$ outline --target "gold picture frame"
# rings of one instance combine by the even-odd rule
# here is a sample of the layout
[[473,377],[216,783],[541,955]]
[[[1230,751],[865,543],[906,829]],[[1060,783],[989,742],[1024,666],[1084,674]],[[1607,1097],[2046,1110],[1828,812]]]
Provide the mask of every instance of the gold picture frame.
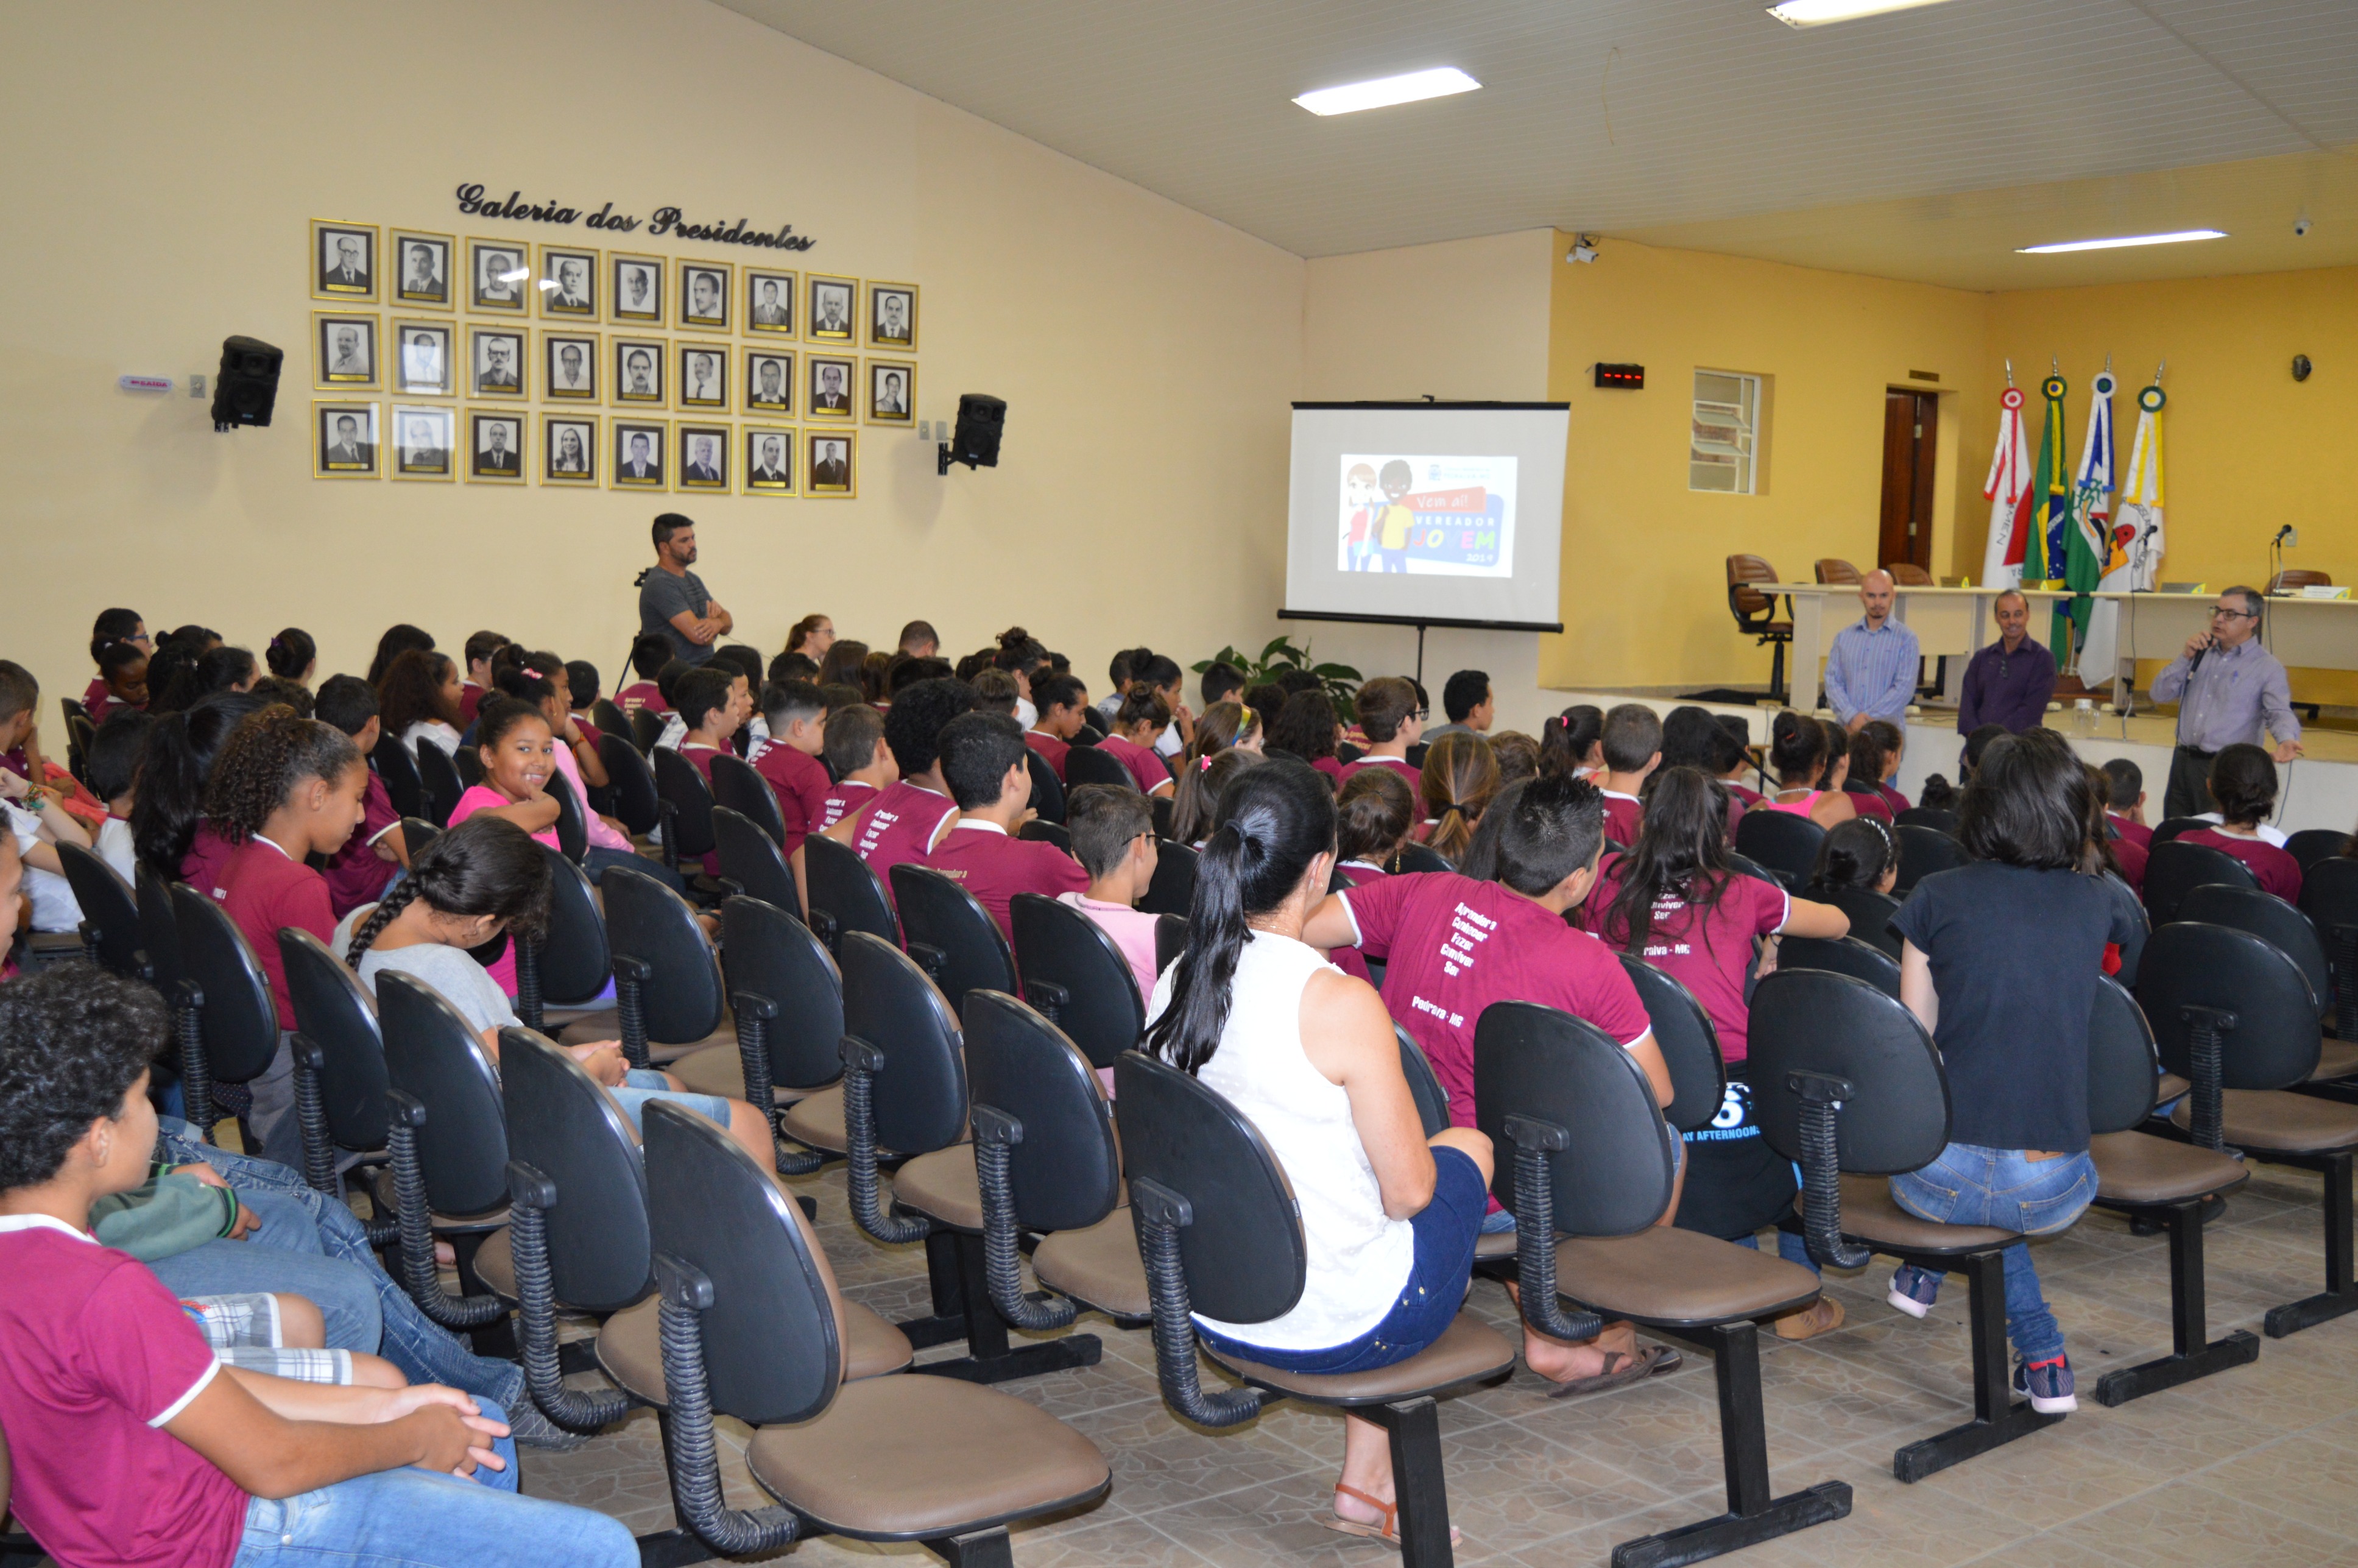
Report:
[[373,312],[327,311],[313,311],[312,352],[315,390],[337,392],[377,391],[384,384],[381,359],[381,317]]
[[464,395],[521,400],[528,396],[530,331],[520,324],[469,322],[469,372]]
[[[863,386],[863,417],[867,423],[897,427],[914,427],[917,394],[917,365],[912,362],[871,358],[865,362]],[[887,411],[888,401],[897,405],[897,411]],[[891,384],[898,377],[897,387]],[[897,397],[887,396],[897,392]]]
[[384,344],[392,351],[385,366],[390,390],[404,396],[456,396],[456,367],[459,325],[454,319],[395,319],[389,321]]
[[860,282],[856,278],[811,275],[806,277],[806,297],[803,335],[806,341],[852,346],[857,341]]
[[806,379],[803,418],[850,422],[857,419],[861,394],[857,359],[848,355],[827,355],[813,353],[806,355]]
[[733,427],[726,423],[694,422],[683,419],[675,425],[674,476],[676,492],[727,494],[731,489]]
[[[542,397],[546,401],[592,403],[600,402],[602,370],[600,335],[594,331],[563,330],[552,328],[540,330]],[[566,362],[568,350],[576,356],[572,363]]]
[[[797,430],[790,427],[750,423],[741,426],[744,444],[739,454],[741,494],[789,499],[798,493],[795,481]],[[773,442],[777,448],[776,478],[766,479],[762,476],[770,470],[765,447]]]
[[675,340],[675,360],[674,406],[680,411],[726,415],[732,408],[730,386],[733,351],[730,343],[686,340]]
[[[870,280],[867,286],[866,339],[867,346],[914,354],[917,349],[919,287],[914,284]],[[888,320],[896,303],[903,307],[896,319]],[[892,335],[888,329],[897,324],[901,335]]]
[[307,261],[311,297],[348,305],[376,304],[381,297],[381,232],[377,225],[314,219],[309,223],[309,254]]
[[[607,401],[612,406],[651,409],[668,407],[670,340],[611,334],[609,340],[612,358]],[[644,370],[644,384],[652,389],[648,394],[634,393],[633,389],[642,384],[640,371]],[[643,367],[638,362],[638,356],[645,356]]]
[[662,256],[607,252],[607,320],[615,326],[664,327],[667,260]]
[[[382,476],[378,442],[380,405],[373,401],[315,400],[312,405],[313,475],[314,479],[373,480]],[[350,429],[342,422],[352,420]]]
[[521,316],[528,314],[528,296],[533,294],[530,247],[527,243],[470,236],[466,241],[468,269],[467,308],[472,312]]
[[[600,427],[601,420],[596,413],[585,411],[551,411],[541,414],[541,459],[540,481],[543,485],[596,487],[599,482]],[[568,449],[568,437],[574,444]]]
[[[387,230],[385,251],[394,269],[387,285],[386,304],[397,308],[454,310],[457,304],[456,270],[460,256],[457,236],[452,234],[394,228]],[[422,278],[415,277],[413,266],[420,249],[428,254],[429,272]]]
[[389,408],[389,433],[393,438],[389,476],[395,481],[450,482],[456,479],[456,409],[448,405],[394,402]]
[[[622,490],[660,491],[668,490],[669,420],[629,415],[613,415],[609,419],[608,488]],[[632,477],[632,441],[637,435],[648,438],[653,472],[638,477]]]
[[797,336],[797,272],[748,267],[744,269],[745,288],[743,330],[749,334],[788,339]]
[[730,331],[734,272],[734,263],[693,261],[682,259],[676,267],[679,277],[676,324],[681,329],[723,333]]
[[745,351],[740,399],[744,413],[773,417],[792,417],[795,412],[796,355],[788,350],[756,343]]
[[535,250],[534,283],[541,319],[596,325],[601,319],[599,299],[600,254],[597,250],[543,243]]
[[530,459],[527,444],[531,420],[527,410],[514,407],[470,408],[465,409],[464,479],[469,482],[500,485],[523,485],[529,471]]
[[[813,499],[850,498],[857,496],[857,432],[848,428],[805,429],[805,494]],[[839,478],[827,478],[831,461],[840,461]]]

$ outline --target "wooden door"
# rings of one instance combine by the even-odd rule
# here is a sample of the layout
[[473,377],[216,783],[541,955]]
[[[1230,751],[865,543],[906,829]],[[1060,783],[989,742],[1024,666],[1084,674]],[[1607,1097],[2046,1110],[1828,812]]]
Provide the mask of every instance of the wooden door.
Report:
[[1887,392],[1877,566],[1906,562],[1930,569],[1938,406],[1937,395],[1893,389]]

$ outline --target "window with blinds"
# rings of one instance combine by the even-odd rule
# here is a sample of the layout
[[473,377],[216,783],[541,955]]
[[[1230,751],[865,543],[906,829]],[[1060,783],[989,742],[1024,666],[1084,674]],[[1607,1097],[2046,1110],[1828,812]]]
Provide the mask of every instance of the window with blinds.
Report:
[[1740,494],[1756,494],[1756,467],[1760,382],[1759,376],[1698,369],[1694,373],[1690,464],[1690,490]]

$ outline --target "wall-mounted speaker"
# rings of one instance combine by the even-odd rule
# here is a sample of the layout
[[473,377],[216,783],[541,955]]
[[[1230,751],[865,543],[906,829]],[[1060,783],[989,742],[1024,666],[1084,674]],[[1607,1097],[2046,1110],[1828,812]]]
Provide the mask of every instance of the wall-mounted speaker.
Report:
[[233,335],[223,341],[211,410],[217,430],[229,430],[241,426],[268,427],[271,420],[283,359],[283,351],[258,339]]
[[942,448],[941,472],[946,473],[949,462],[965,462],[968,467],[997,466],[1006,406],[1004,400],[990,395],[962,394],[952,439]]

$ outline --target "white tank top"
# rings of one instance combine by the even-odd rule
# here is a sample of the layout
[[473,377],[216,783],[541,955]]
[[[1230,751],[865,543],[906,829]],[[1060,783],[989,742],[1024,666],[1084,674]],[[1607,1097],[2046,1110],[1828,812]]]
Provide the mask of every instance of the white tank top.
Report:
[[[1255,932],[1240,952],[1227,1023],[1217,1049],[1197,1076],[1251,1121],[1266,1140],[1292,1185],[1306,1238],[1307,1270],[1303,1292],[1292,1311],[1264,1323],[1229,1324],[1196,1314],[1203,1326],[1244,1344],[1290,1350],[1316,1350],[1350,1343],[1374,1327],[1389,1314],[1409,1279],[1415,1251],[1412,1225],[1385,1216],[1378,1182],[1353,1121],[1347,1094],[1309,1063],[1299,1029],[1302,994],[1314,973],[1334,969],[1317,951],[1292,938]],[[1175,965],[1163,972],[1156,988],[1149,1017],[1159,1016],[1168,1003]]]

